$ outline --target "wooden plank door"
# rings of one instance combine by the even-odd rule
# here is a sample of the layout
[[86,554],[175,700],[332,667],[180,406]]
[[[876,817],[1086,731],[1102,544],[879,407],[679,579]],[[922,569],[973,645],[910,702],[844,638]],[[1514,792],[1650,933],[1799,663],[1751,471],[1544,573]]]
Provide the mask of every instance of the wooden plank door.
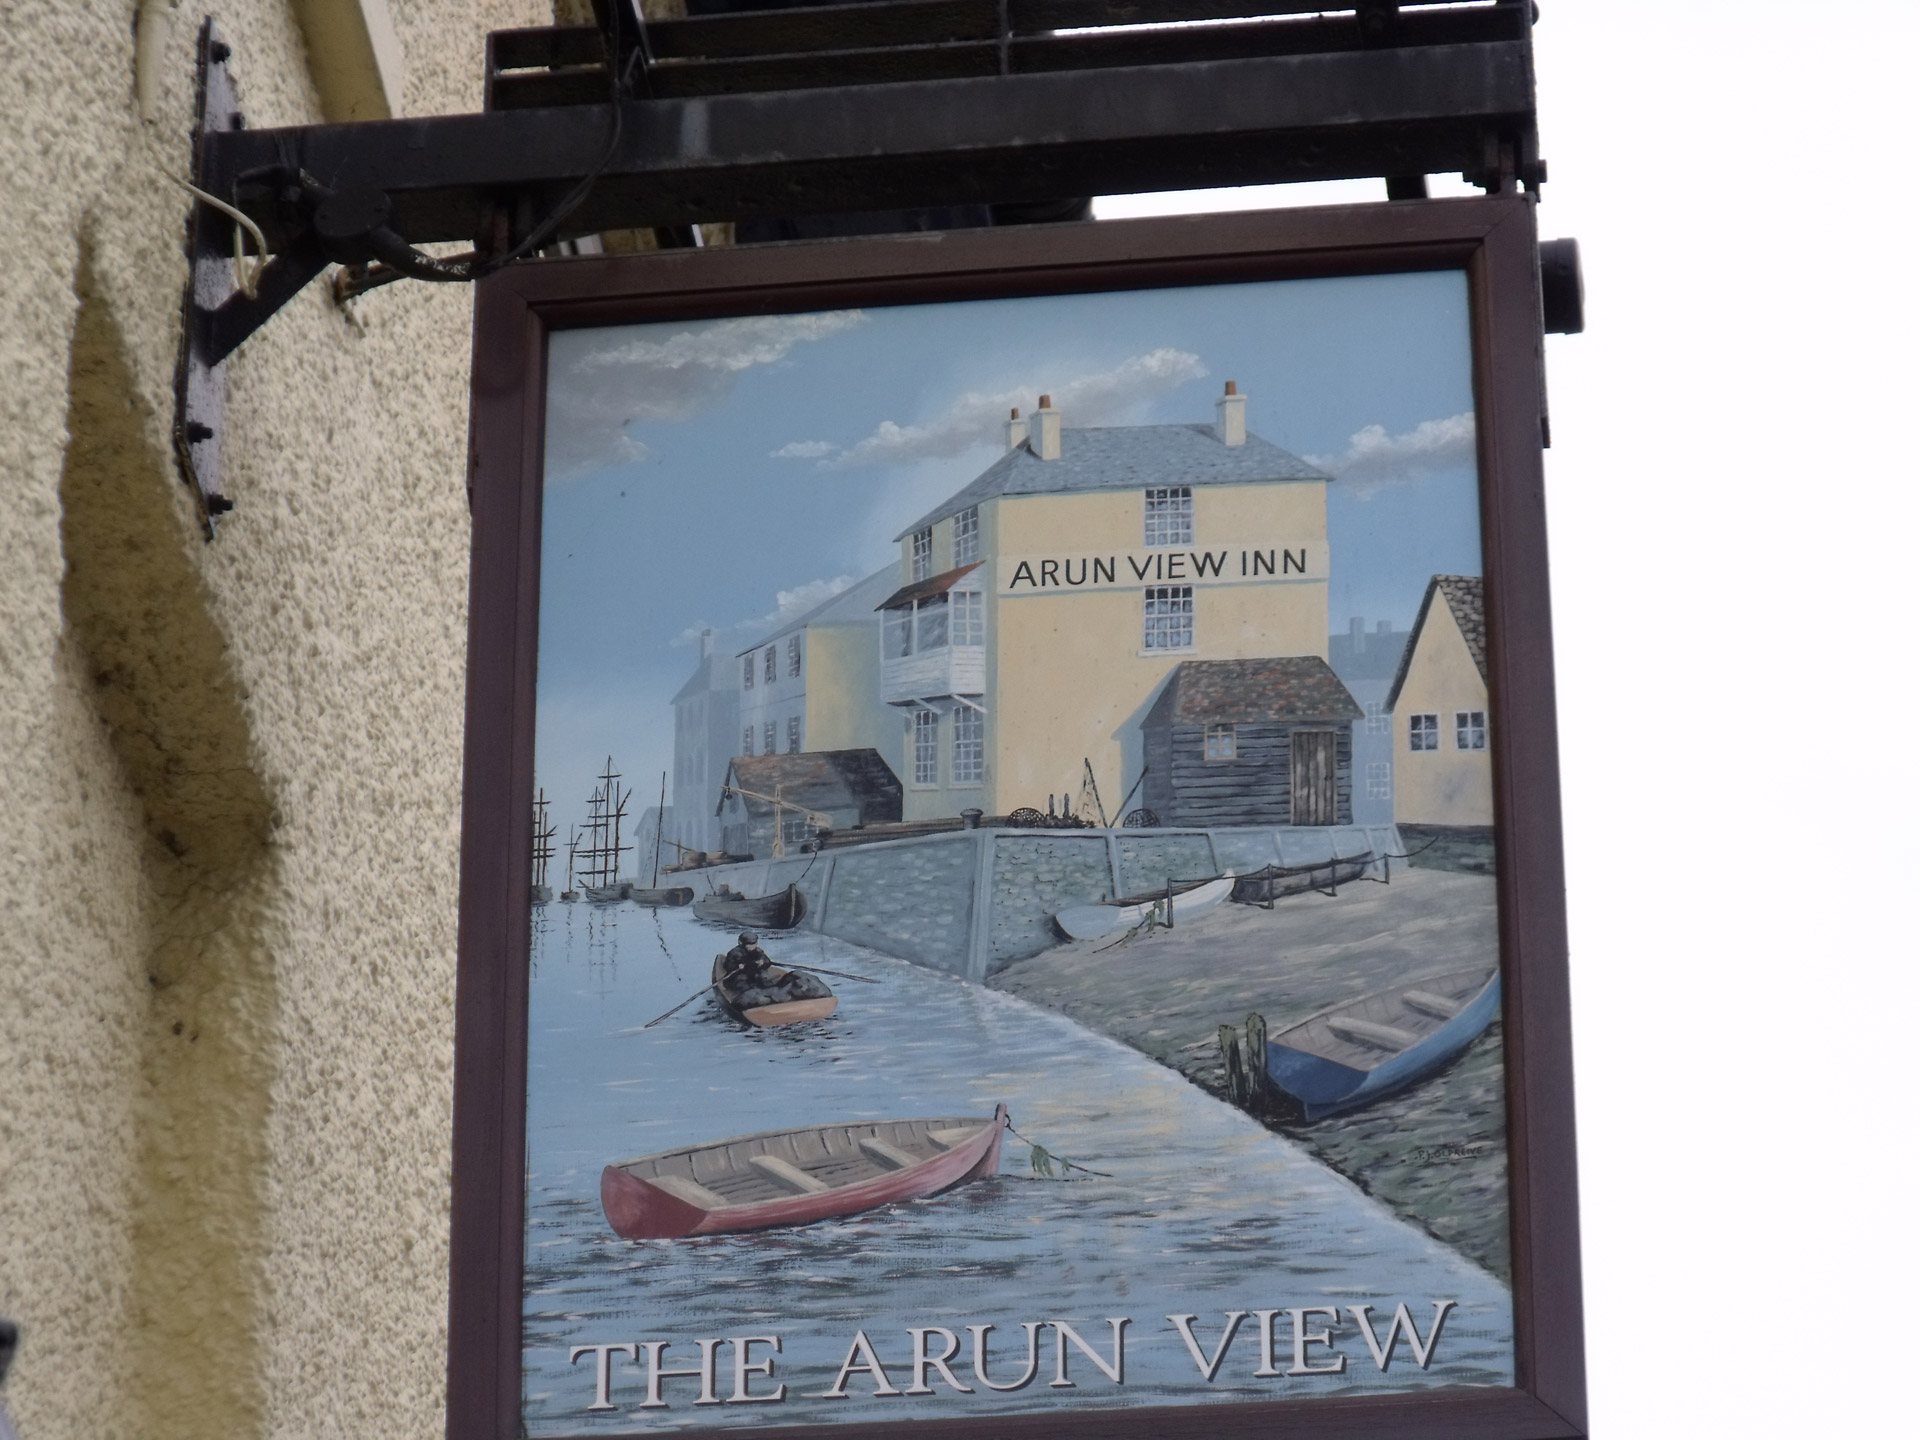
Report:
[[1337,823],[1337,731],[1296,729],[1290,735],[1291,823],[1295,825],[1332,825]]

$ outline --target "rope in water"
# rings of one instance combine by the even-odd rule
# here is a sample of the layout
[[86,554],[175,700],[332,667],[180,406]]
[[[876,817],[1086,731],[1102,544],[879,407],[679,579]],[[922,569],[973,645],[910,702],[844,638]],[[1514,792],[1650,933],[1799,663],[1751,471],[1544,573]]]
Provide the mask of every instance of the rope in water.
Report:
[[1022,1134],[1012,1125],[1010,1116],[1005,1123],[1006,1130],[1031,1147],[1034,1153],[1033,1162],[1035,1170],[1042,1174],[1050,1174],[1050,1170],[1041,1170],[1041,1161],[1057,1162],[1068,1169],[1103,1178],[1114,1178],[1111,1174],[1093,1169],[1053,1152]]

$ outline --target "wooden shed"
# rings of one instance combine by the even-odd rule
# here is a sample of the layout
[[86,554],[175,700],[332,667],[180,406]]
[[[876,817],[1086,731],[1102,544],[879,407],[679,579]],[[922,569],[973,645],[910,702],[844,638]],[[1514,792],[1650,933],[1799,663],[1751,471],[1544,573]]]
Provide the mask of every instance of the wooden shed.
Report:
[[[902,820],[902,784],[878,751],[864,748],[732,758],[717,809],[726,851],[765,858],[772,854],[776,823],[785,844],[796,847],[810,836],[805,811],[826,816],[835,831]],[[777,820],[773,798],[783,802]]]
[[1168,825],[1327,825],[1352,823],[1352,723],[1364,713],[1332,669],[1318,655],[1219,661],[1190,661],[1178,665],[1142,724],[1147,772],[1141,789],[1146,806]]

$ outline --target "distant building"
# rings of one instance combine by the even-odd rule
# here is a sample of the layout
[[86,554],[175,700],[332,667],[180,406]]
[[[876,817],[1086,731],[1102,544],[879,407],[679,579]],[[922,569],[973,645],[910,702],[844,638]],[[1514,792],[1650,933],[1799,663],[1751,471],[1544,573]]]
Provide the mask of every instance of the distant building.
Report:
[[1353,617],[1346,632],[1329,636],[1329,663],[1364,713],[1353,725],[1353,812],[1355,824],[1387,824],[1393,821],[1395,743],[1387,696],[1410,634],[1394,628],[1389,620],[1381,620],[1369,631],[1361,618]]
[[1388,697],[1396,748],[1394,818],[1397,823],[1442,827],[1491,827],[1494,821],[1483,586],[1480,577],[1441,575],[1432,577]]
[[1352,722],[1361,716],[1360,708],[1324,659],[1314,656],[1191,662],[1180,663],[1143,722],[1147,771],[1143,789],[1146,805],[1168,825],[1331,825],[1352,823]]
[[[813,750],[875,749],[892,765],[898,759],[901,742],[896,714],[880,702],[881,636],[880,602],[895,585],[895,568],[890,565],[805,613],[791,619],[735,655],[730,669],[739,715],[727,751],[730,756],[787,755]],[[709,812],[718,798],[716,790],[708,801]]]
[[732,760],[716,811],[725,851],[765,858],[772,854],[776,823],[785,846],[797,849],[811,835],[806,810],[825,816],[835,831],[902,819],[902,787],[899,779],[878,753],[871,748],[775,755],[739,756]]
[[[674,764],[666,839],[692,850],[710,851],[719,849],[719,828],[713,810],[739,735],[738,696],[731,669],[722,657],[713,655],[711,630],[702,633],[700,659],[693,673],[674,696]],[[677,861],[682,851],[668,846]]]
[[880,694],[894,710],[907,820],[948,816],[974,806],[991,815],[1046,805],[1049,795],[1078,792],[1089,765],[1110,819],[1143,774],[1143,721],[1173,670],[1184,662],[1326,655],[1327,631],[1326,474],[1247,430],[1245,398],[1230,383],[1212,423],[1073,429],[1045,397],[1032,418],[1008,421],[1004,456],[901,534],[899,568],[885,600]]

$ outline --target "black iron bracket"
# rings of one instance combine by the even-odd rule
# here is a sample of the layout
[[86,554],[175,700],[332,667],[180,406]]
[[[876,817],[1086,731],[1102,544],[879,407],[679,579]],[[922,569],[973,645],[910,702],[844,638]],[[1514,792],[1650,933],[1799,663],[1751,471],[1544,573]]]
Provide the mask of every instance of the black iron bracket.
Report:
[[[209,23],[203,31],[194,184],[248,214],[274,251],[251,296],[233,288],[230,219],[202,204],[194,210],[179,446],[209,523],[231,504],[219,486],[220,364],[330,262],[344,266],[335,295],[351,295],[393,279],[472,280],[537,247],[594,233],[699,223],[965,206],[1038,207],[1085,195],[1348,178],[1383,178],[1389,200],[1418,200],[1430,174],[1458,173],[1494,194],[1545,182],[1535,123],[1531,0],[1491,0],[1468,8],[1431,0],[1370,0],[1332,15],[1316,0],[907,0],[641,22],[628,0],[606,0],[601,28],[501,31],[488,38],[486,110],[477,114],[262,130],[244,129],[228,70],[230,52]],[[475,248],[448,260],[415,247],[453,240]],[[1171,31],[1156,21],[1228,20]],[[1549,289],[1568,295],[1564,256]],[[1579,308],[1550,302],[1549,325]]]

